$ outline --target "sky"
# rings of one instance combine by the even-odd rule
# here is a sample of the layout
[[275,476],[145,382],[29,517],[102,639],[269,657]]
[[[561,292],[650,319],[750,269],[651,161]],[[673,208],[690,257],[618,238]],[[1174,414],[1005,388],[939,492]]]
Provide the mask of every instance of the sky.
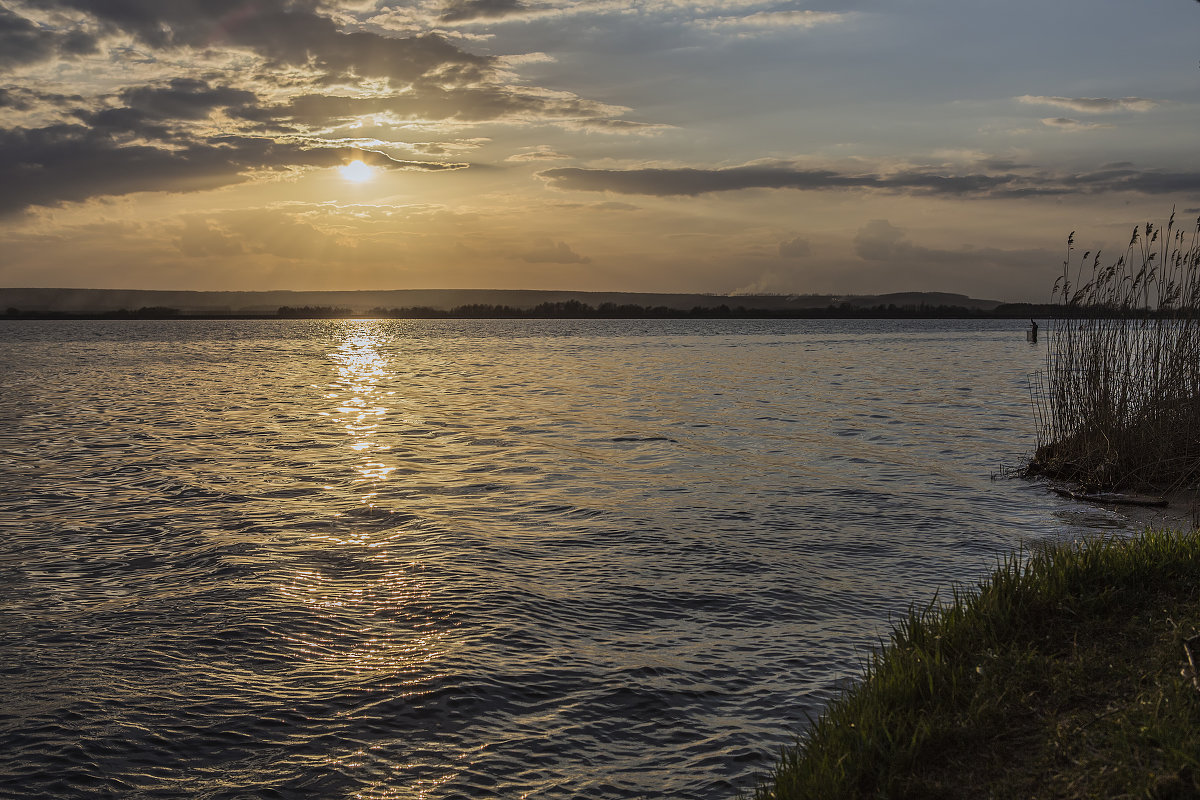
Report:
[[1193,0],[1073,0],[964,3],[947,0],[410,0],[0,0],[0,286],[218,290],[484,288],[670,292],[870,294],[899,291],[948,291],[994,300],[1047,302],[1071,231],[1079,248],[1118,254],[1139,222],[1165,222],[1173,210],[1189,226],[1200,213],[1200,6]]

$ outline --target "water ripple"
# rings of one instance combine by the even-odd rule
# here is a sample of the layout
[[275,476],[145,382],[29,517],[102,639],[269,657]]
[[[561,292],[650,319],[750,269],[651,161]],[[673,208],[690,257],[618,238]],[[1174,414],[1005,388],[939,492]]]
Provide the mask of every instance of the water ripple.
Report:
[[892,614],[953,580],[970,580],[1021,542],[1125,524],[1118,515],[1087,513],[1023,483],[990,481],[998,462],[1012,463],[1033,447],[1024,380],[1041,359],[1008,323],[577,321],[0,322],[0,523],[0,668],[7,700],[0,709],[0,793],[23,797],[356,798],[726,798],[745,788],[849,677]]

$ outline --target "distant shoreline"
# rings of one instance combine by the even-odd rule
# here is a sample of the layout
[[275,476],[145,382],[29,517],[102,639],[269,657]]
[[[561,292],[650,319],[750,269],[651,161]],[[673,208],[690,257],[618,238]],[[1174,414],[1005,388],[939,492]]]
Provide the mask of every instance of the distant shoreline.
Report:
[[883,294],[747,294],[731,295],[684,293],[613,292],[554,290],[440,289],[357,290],[175,291],[168,290],[0,287],[0,311],[19,316],[29,314],[63,314],[84,315],[135,314],[142,310],[172,310],[179,316],[212,317],[244,317],[277,316],[279,309],[319,309],[331,316],[395,315],[428,316],[480,316],[483,308],[498,316],[513,316],[540,308],[567,309],[566,314],[580,316],[580,308],[590,308],[597,315],[646,316],[646,309],[692,312],[696,309],[739,308],[786,312],[848,306],[866,308],[894,306],[899,309],[949,307],[990,311],[1001,305],[999,301],[979,299],[947,292],[903,292]]
[[991,309],[969,308],[958,306],[898,306],[893,304],[873,306],[845,304],[806,308],[755,308],[720,306],[685,309],[605,304],[597,308],[573,300],[566,303],[548,303],[532,308],[516,308],[509,306],[472,305],[445,310],[428,307],[377,309],[364,313],[353,313],[349,309],[321,307],[283,307],[273,314],[251,314],[181,313],[178,309],[161,307],[117,310],[98,313],[78,313],[59,311],[27,311],[10,307],[0,318],[12,320],[226,320],[331,319],[1026,319],[1053,315],[1055,307],[1027,304],[1003,304]]

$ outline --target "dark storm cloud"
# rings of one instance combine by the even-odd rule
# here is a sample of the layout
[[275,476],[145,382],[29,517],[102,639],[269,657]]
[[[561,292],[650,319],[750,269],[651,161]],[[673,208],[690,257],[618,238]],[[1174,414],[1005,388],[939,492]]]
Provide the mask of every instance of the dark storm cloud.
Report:
[[345,148],[315,147],[248,137],[216,137],[173,147],[144,144],[122,144],[100,127],[62,124],[43,128],[0,131],[0,185],[6,188],[0,195],[0,213],[11,213],[33,206],[49,206],[101,196],[113,196],[145,191],[187,192],[211,189],[245,180],[250,170],[298,167],[333,167],[356,157],[385,168],[440,170],[464,168],[463,164],[397,161],[379,153],[351,151]]
[[850,174],[827,170],[806,170],[784,165],[705,169],[646,169],[614,170],[567,168],[550,169],[540,173],[554,188],[661,196],[687,196],[745,189],[795,189],[799,190],[870,189],[934,196],[1023,197],[1046,195],[1090,194],[1111,191],[1131,191],[1149,194],[1200,191],[1200,172],[1171,173],[1151,170],[1118,169],[1066,176],[1046,173],[1027,175],[1013,173],[950,175],[919,171],[909,171],[891,174]]
[[320,4],[311,1],[261,0],[251,3],[240,0],[48,0],[46,4],[87,13],[110,28],[126,31],[151,48],[199,47],[203,48],[227,46],[248,48],[273,61],[295,65],[311,65],[338,76],[352,70],[360,75],[410,80],[431,72],[460,72],[464,79],[475,75],[490,62],[488,58],[469,54],[434,33],[399,39],[365,31],[343,32],[334,20],[319,13]]
[[501,18],[526,11],[526,6],[518,0],[452,0],[446,7],[440,19],[445,22],[461,22],[484,18],[492,19]]
[[161,86],[145,86],[126,89],[116,95],[127,104],[119,107],[75,108],[71,114],[97,131],[113,134],[127,133],[140,138],[155,140],[176,140],[193,144],[194,137],[175,124],[180,121],[191,122],[205,119],[216,109],[253,103],[257,98],[253,92],[227,87],[212,87],[205,81],[178,77]]
[[96,39],[87,32],[74,30],[62,32],[42,28],[0,4],[0,69],[33,63],[61,55],[79,55],[94,52],[96,48]]
[[74,115],[88,125],[93,132],[109,135],[129,134],[138,138],[157,140],[169,140],[177,135],[173,129],[154,120],[144,113],[133,108],[110,108],[97,110],[78,110]]
[[18,86],[0,87],[0,108],[10,108],[17,111],[25,111],[46,106],[64,106],[69,104],[82,102],[83,98],[79,95],[66,95],[38,91]]
[[163,87],[146,86],[127,89],[120,93],[120,98],[130,108],[152,118],[195,120],[204,119],[216,108],[253,104],[258,98],[253,92],[229,87],[212,87],[205,81],[186,78],[176,78]]

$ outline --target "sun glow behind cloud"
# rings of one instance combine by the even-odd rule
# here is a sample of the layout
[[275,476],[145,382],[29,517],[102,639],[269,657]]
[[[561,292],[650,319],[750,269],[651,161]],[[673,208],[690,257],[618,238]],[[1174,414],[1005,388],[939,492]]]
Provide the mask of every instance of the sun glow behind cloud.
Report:
[[339,172],[344,179],[353,183],[363,183],[372,180],[375,176],[376,170],[366,164],[362,161],[357,159],[352,161],[348,164],[339,168]]

